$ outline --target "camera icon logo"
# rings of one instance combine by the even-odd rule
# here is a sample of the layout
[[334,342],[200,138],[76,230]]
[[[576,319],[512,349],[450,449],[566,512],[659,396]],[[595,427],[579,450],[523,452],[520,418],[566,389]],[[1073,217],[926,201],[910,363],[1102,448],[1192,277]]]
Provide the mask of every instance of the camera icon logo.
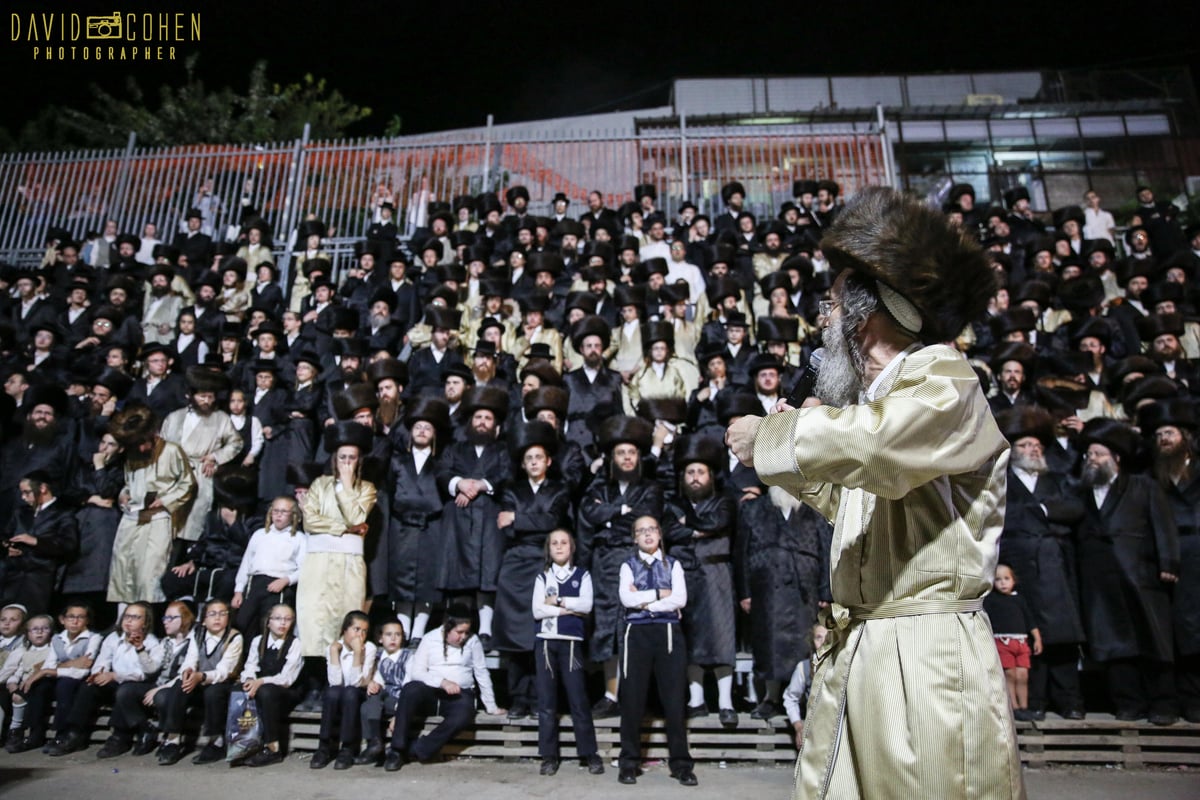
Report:
[[86,38],[94,40],[102,40],[121,39],[123,21],[119,12],[115,12],[110,15],[104,16],[87,16],[86,21]]

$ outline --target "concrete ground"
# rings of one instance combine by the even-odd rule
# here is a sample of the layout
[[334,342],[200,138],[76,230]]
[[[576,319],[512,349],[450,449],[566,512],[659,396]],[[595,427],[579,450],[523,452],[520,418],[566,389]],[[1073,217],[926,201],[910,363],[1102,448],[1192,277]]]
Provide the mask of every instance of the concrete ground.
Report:
[[[709,764],[698,765],[699,788],[687,789],[669,778],[665,764],[649,766],[635,789],[617,784],[615,767],[602,776],[592,776],[572,763],[565,763],[555,778],[540,777],[536,762],[504,763],[488,760],[468,760],[432,765],[412,764],[395,774],[360,766],[339,774],[330,767],[318,775],[308,768],[306,756],[295,756],[282,765],[261,769],[228,769],[224,764],[196,767],[186,759],[174,768],[158,768],[150,756],[139,758],[126,756],[110,761],[98,762],[93,749],[56,760],[38,754],[0,755],[0,797],[11,800],[81,797],[97,800],[215,800],[257,800],[370,798],[401,795],[415,798],[436,797],[450,791],[455,799],[472,798],[499,800],[564,797],[609,800],[624,793],[645,798],[636,789],[651,790],[654,798],[751,797],[761,800],[784,800],[791,795],[791,769],[734,765],[724,770]],[[1061,798],[1100,800],[1181,800],[1200,797],[1200,769],[1127,771],[1117,768],[1045,769],[1025,772],[1030,800]]]

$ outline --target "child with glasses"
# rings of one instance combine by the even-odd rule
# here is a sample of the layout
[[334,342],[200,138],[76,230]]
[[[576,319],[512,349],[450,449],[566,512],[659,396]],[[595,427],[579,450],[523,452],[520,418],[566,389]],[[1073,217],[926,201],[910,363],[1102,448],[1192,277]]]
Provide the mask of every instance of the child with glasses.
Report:
[[200,743],[202,750],[193,760],[197,765],[219,760],[225,755],[223,735],[226,714],[238,667],[242,664],[243,636],[230,625],[231,611],[229,605],[220,600],[212,600],[207,606],[200,626],[195,629],[182,665],[179,681],[168,690],[160,716],[165,739],[158,756],[159,765],[173,765],[181,759],[184,753],[181,735],[187,706],[202,705],[204,710]]
[[48,615],[37,615],[29,619],[26,629],[26,639],[23,645],[11,653],[0,671],[0,692],[5,693],[12,711],[6,748],[7,752],[22,752],[24,739],[25,714],[33,677],[41,668],[50,652],[50,640],[53,633],[53,619]]
[[[286,719],[299,700],[301,689],[295,684],[303,664],[301,646],[295,632],[296,613],[290,606],[280,604],[271,608],[262,634],[254,638],[248,651],[248,656],[240,677],[242,691],[255,700],[262,726],[262,748],[247,757],[242,763],[252,767],[262,767],[282,762],[285,757],[279,743]],[[230,764],[235,766],[240,762],[236,761]]]
[[72,603],[67,605],[58,620],[63,630],[50,640],[51,650],[41,668],[29,678],[28,703],[26,714],[28,733],[20,743],[13,743],[15,753],[46,746],[46,729],[48,712],[53,701],[56,712],[56,729],[63,730],[66,716],[82,683],[86,680],[99,652],[103,637],[89,629],[90,609],[82,604]]
[[306,551],[307,538],[300,529],[298,507],[294,498],[280,495],[272,502],[265,524],[254,533],[249,542],[236,575],[231,607],[236,610],[236,628],[246,632],[261,630],[263,618],[273,605],[283,604],[294,606],[298,579]]
[[656,682],[666,725],[670,774],[686,787],[698,785],[687,743],[687,730],[685,721],[687,649],[681,626],[682,612],[688,600],[684,573],[680,563],[663,552],[661,526],[654,517],[642,516],[633,523],[633,533],[638,551],[620,567],[619,593],[624,612],[621,661],[620,706],[621,710],[619,780],[623,784],[636,784],[641,759],[641,725],[651,681]]

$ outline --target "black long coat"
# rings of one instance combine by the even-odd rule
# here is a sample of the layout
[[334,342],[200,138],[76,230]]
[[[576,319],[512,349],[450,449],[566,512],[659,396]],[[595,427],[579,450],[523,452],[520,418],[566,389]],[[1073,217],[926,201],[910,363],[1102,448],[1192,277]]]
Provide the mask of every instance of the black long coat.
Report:
[[[115,502],[125,483],[123,467],[120,459],[115,459],[100,470],[96,469],[90,459],[78,469],[72,489],[72,499],[79,507],[75,513],[79,535],[79,555],[66,566],[62,589],[65,594],[81,594],[107,591],[113,543],[122,515]],[[113,506],[108,508],[91,504],[86,501],[94,495],[114,502]]]
[[442,563],[441,518],[447,498],[439,489],[437,478],[438,454],[432,453],[418,474],[411,450],[395,448],[391,461],[391,472],[394,488],[391,502],[387,537],[389,596],[393,602],[435,602],[441,598],[436,586]]
[[437,470],[437,485],[443,496],[452,498],[445,504],[441,523],[443,554],[438,588],[450,592],[475,591],[494,591],[504,546],[504,538],[498,527],[497,518],[499,510],[498,495],[480,494],[463,509],[456,505],[449,489],[450,481],[455,477],[487,480],[497,494],[511,475],[511,460],[503,442],[494,442],[484,446],[480,455],[476,455],[475,446],[467,442],[456,442],[446,450]]
[[789,681],[797,663],[811,655],[811,630],[817,618],[818,602],[830,600],[829,561],[832,526],[809,506],[801,505],[786,519],[767,494],[740,507],[739,531],[734,563],[738,600],[750,599],[750,618],[755,675],[764,680]]
[[1179,573],[1179,547],[1177,530],[1162,489],[1149,476],[1122,474],[1115,480],[1101,508],[1097,509],[1090,486],[1080,488],[1086,513],[1078,531],[1078,557],[1085,628],[1092,657],[1100,662],[1123,658],[1144,657],[1163,662],[1173,661],[1171,606],[1167,587],[1159,578],[1160,572]]
[[48,473],[55,487],[69,486],[73,480],[79,457],[77,450],[74,421],[67,419],[59,419],[60,432],[53,441],[45,445],[33,446],[22,434],[0,447],[0,526],[6,526],[15,515],[20,503],[19,482],[25,475],[41,469]]
[[7,530],[5,539],[12,534],[27,533],[37,540],[35,545],[21,543],[12,546],[21,552],[14,556],[6,554],[0,561],[0,604],[20,603],[26,606],[31,615],[51,612],[50,603],[59,567],[75,556],[78,546],[78,532],[73,510],[61,500],[56,501],[36,514],[32,508],[23,505],[16,515],[15,525]]
[[[736,522],[736,503],[726,495],[716,493],[694,505],[681,496],[668,506],[666,525],[669,554],[683,566],[687,591],[687,606],[682,619],[688,650],[688,663],[705,666],[734,665],[736,657],[736,624],[733,582],[732,553]],[[701,538],[695,536],[698,531],[707,534]]]
[[1066,644],[1084,642],[1084,631],[1080,614],[1075,548],[1073,531],[1084,515],[1083,502],[1064,477],[1049,472],[1040,476],[1033,494],[1010,468],[1008,475],[1005,522],[1000,542],[1000,560],[1010,565],[1017,577],[1019,590],[1029,604],[1044,644]]
[[[618,628],[624,612],[619,596],[619,568],[635,551],[632,535],[632,524],[639,516],[648,515],[662,520],[663,504],[661,488],[656,482],[645,479],[628,485],[623,494],[617,482],[597,479],[588,489],[578,511],[576,564],[590,570],[593,580],[594,597],[593,610],[595,631],[590,643],[591,659],[603,662],[617,654]],[[628,507],[628,513],[622,513],[622,507]]]
[[1167,500],[1179,533],[1180,567],[1173,597],[1175,647],[1180,655],[1200,655],[1200,475],[1194,472],[1185,480],[1165,488]]
[[405,387],[406,393],[415,396],[423,394],[438,396],[442,395],[443,379],[443,370],[453,365],[464,363],[461,355],[453,349],[448,349],[439,364],[434,358],[432,348],[427,347],[416,351],[408,361],[409,384]]
[[513,524],[502,529],[506,546],[502,557],[497,585],[493,644],[499,651],[528,652],[534,649],[537,626],[532,616],[531,599],[536,578],[545,571],[545,541],[550,532],[569,525],[571,503],[569,491],[563,482],[547,478],[535,494],[523,472],[508,483],[501,494],[500,510],[515,512]]
[[566,438],[575,442],[587,453],[594,440],[593,434],[588,425],[589,418],[596,413],[595,409],[606,406],[612,409],[611,413],[622,413],[621,379],[619,374],[607,368],[599,370],[594,382],[590,382],[582,367],[567,373],[563,378],[565,386],[569,391]]

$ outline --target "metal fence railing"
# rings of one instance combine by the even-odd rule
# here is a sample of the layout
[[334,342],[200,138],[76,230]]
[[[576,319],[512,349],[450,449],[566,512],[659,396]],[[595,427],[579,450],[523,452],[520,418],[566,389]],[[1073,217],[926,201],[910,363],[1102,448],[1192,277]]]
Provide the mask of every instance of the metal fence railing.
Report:
[[659,207],[671,215],[687,199],[709,213],[720,211],[720,186],[733,179],[746,185],[748,206],[758,214],[778,208],[796,178],[833,178],[849,193],[868,183],[895,184],[890,145],[882,133],[797,131],[784,126],[749,129],[732,126],[687,130],[682,121],[676,130],[661,127],[638,133],[599,130],[580,133],[496,132],[493,128],[375,140],[309,141],[307,137],[292,142],[138,149],[133,133],[125,150],[52,153],[19,153],[0,156],[0,257],[21,264],[39,256],[49,227],[59,225],[80,239],[115,219],[120,230],[140,234],[145,223],[154,222],[165,242],[183,227],[186,211],[197,204],[199,188],[211,182],[205,226],[220,240],[249,207],[273,226],[276,247],[286,266],[286,250],[296,226],[310,213],[323,221],[337,239],[361,238],[372,221],[377,196],[391,196],[397,209],[396,222],[402,234],[421,222],[429,200],[452,202],[457,195],[504,190],[519,183],[529,189],[532,213],[550,213],[554,196],[561,192],[570,199],[572,217],[583,212],[590,191],[599,190],[610,208],[628,200],[636,183],[651,183],[659,189]]

